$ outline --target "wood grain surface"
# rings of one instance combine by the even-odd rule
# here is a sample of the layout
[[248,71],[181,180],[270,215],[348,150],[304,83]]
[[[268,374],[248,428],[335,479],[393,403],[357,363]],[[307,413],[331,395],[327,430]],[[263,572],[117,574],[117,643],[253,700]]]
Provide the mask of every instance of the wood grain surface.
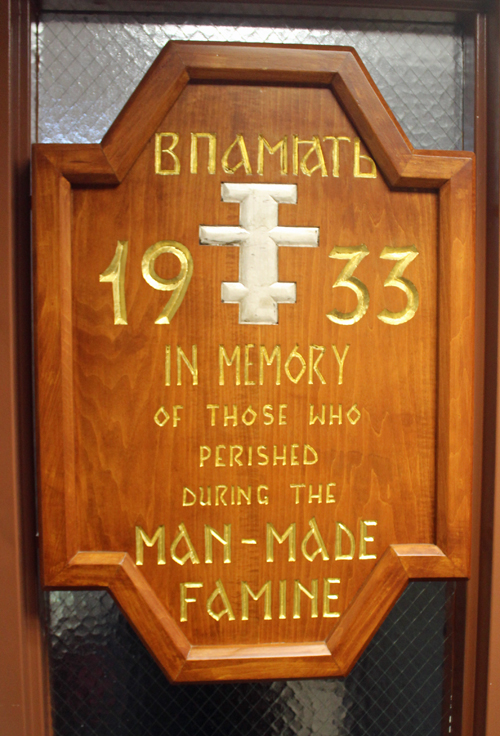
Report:
[[[469,567],[472,440],[472,376],[474,253],[474,161],[471,153],[414,152],[353,49],[169,43],[99,146],[41,145],[35,147],[35,242],[39,464],[44,585],[48,587],[107,587],[171,680],[303,677],[347,674],[410,579],[467,577]],[[239,306],[221,301],[221,284],[241,279],[241,247],[200,244],[200,226],[240,226],[240,204],[223,200],[221,183],[296,185],[297,203],[278,204],[279,227],[320,229],[318,247],[278,247],[279,281],[296,283],[296,302],[278,304],[278,324],[241,324]],[[161,240],[184,244],[192,256],[193,275],[171,324],[154,323],[172,293],[151,288],[140,269],[145,252]],[[329,254],[363,246],[368,250],[353,274],[369,291],[369,308],[353,325],[332,322],[327,313],[351,313],[358,305],[355,289],[334,285],[349,260]],[[396,263],[386,251],[411,248],[419,252],[403,271],[420,296],[416,314],[402,324],[386,324],[377,315],[404,311],[408,298],[401,288],[384,285]],[[112,285],[98,279],[110,265],[119,241],[129,247],[123,280],[128,324],[115,324]],[[165,559],[158,565],[158,538],[152,548],[142,543],[143,566],[135,543],[138,526],[149,540],[164,527]],[[172,279],[179,273],[180,259],[165,252],[154,262],[159,278]],[[259,135],[272,146],[287,136],[287,163],[264,148],[259,169]],[[223,362],[224,383],[220,377],[220,345],[229,357],[239,350],[240,370]],[[278,345],[282,368],[262,362],[260,345],[269,357]],[[217,148],[210,169],[208,137],[190,134],[210,134]],[[292,523],[296,527],[280,545],[269,526],[281,537]],[[193,364],[196,345],[197,383],[182,355]],[[223,555],[230,530],[232,555]],[[294,135],[301,141],[294,167]],[[288,546],[295,534],[295,554]]]

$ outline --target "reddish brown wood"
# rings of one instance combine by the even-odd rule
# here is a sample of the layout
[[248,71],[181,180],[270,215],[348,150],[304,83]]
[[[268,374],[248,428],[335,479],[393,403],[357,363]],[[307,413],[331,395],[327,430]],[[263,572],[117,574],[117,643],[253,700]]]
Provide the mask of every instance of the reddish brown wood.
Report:
[[[329,648],[340,666],[341,672],[347,674],[353,666],[362,650],[358,652],[359,648],[358,642],[363,642],[363,649],[369,642],[374,634],[389,612],[392,606],[391,599],[399,597],[407,585],[409,576],[401,564],[397,552],[393,546],[386,551],[350,608],[344,614],[327,643]],[[369,617],[362,614],[370,610]]]
[[476,155],[477,220],[476,225],[476,333],[474,460],[471,557],[471,576],[469,581],[458,583],[455,597],[456,601],[453,615],[454,651],[450,653],[452,665],[451,675],[453,688],[452,705],[452,723],[456,723],[462,736],[474,736],[478,732],[474,725],[474,697],[476,673],[478,622],[484,623],[478,616],[478,602],[480,570],[481,522],[481,494],[483,482],[483,428],[484,416],[489,410],[491,397],[489,391],[485,398],[484,374],[485,356],[490,347],[490,341],[486,337],[486,319],[491,319],[491,306],[487,311],[486,304],[487,255],[486,246],[486,176],[488,156],[487,147],[487,126],[486,21],[485,16],[479,15],[469,21],[470,32],[474,40],[474,111],[475,115],[474,148]]
[[45,664],[39,616],[39,593],[36,562],[34,473],[32,431],[33,426],[31,357],[29,160],[30,156],[30,15],[28,2],[14,0],[0,4],[0,165],[2,173],[0,180],[0,333],[0,576],[2,592],[0,607],[0,733],[18,736],[43,736],[49,732]]
[[[475,197],[474,187],[475,177],[474,162],[470,161],[441,189],[440,226],[441,241],[439,267],[443,278],[440,282],[439,297],[439,315],[448,314],[448,319],[440,319],[439,327],[440,353],[439,367],[437,487],[438,512],[436,534],[436,542],[447,554],[464,576],[470,575],[470,521],[473,438],[473,422],[457,426],[463,417],[473,417],[473,384],[474,357],[473,350],[465,352],[459,347],[465,330],[472,339],[474,332],[474,305],[468,304],[468,288],[463,279],[463,272],[474,272],[474,254],[469,245],[471,234],[475,232],[474,210],[469,206]],[[452,484],[454,488],[453,494],[445,492]],[[464,537],[468,543],[464,549]]]
[[[170,677],[177,680],[259,678],[346,674],[410,578],[467,577],[470,566],[470,512],[472,449],[474,218],[474,159],[469,153],[414,152],[353,51],[174,43],[168,45],[106,136],[100,153],[98,147],[40,146],[35,147],[37,380],[39,402],[40,484],[42,493],[43,574],[46,587],[90,587],[107,585]],[[109,440],[109,427],[119,426],[124,437],[133,425],[139,433],[151,432],[145,421],[158,377],[140,356],[144,330],[157,364],[166,339],[149,327],[159,308],[142,305],[142,330],[120,333],[99,325],[105,314],[109,320],[109,299],[93,286],[78,286],[86,270],[98,275],[110,260],[90,243],[121,240],[139,221],[144,242],[151,243],[167,228],[193,247],[199,223],[221,223],[228,212],[215,195],[220,179],[203,176],[203,193],[186,174],[177,188],[164,183],[166,194],[142,198],[154,159],[153,133],[158,129],[184,131],[212,109],[218,111],[228,136],[244,128],[258,133],[267,109],[282,110],[283,120],[295,120],[298,109],[309,127],[339,120],[352,139],[357,130],[390,186],[401,189],[393,205],[394,192],[379,177],[370,196],[359,194],[361,211],[373,223],[371,236],[393,243],[399,231],[389,224],[398,211],[405,239],[422,241],[430,254],[418,273],[424,286],[423,320],[401,333],[402,352],[388,335],[377,344],[386,359],[385,379],[400,390],[414,380],[414,396],[403,394],[409,408],[399,409],[390,440],[397,449],[402,435],[408,444],[392,454],[398,470],[400,499],[391,501],[392,512],[380,520],[387,552],[374,567],[355,567],[341,589],[349,606],[338,623],[297,621],[286,627],[286,645],[278,620],[260,629],[257,638],[238,620],[213,629],[207,621],[179,626],[160,569],[140,571],[132,561],[131,530],[139,518],[151,534],[157,523],[167,523],[167,540],[171,540],[180,521],[197,521],[192,511],[165,513],[161,494],[146,509],[137,505],[149,487],[143,473],[156,464],[149,444],[140,450],[144,455],[139,475],[130,452],[113,466],[104,457],[120,448],[122,440]],[[168,338],[209,344],[269,341],[254,326],[234,327],[235,307],[223,306],[205,291],[206,284],[219,282],[224,268],[237,268],[233,255],[201,247],[195,251],[200,276],[194,276],[180,336]],[[312,277],[318,289],[305,322],[297,321],[291,329],[275,327],[284,345],[294,339],[303,346],[325,321],[323,303],[330,299],[331,285],[324,280],[319,260]],[[136,414],[123,421],[105,398],[113,392],[122,374],[129,387],[119,400],[118,411],[130,391],[137,398]],[[318,218],[317,201],[334,183],[301,188],[302,211]],[[173,581],[209,579],[207,568],[168,570]],[[280,277],[289,280],[303,268],[297,249],[290,249]],[[104,468],[117,495],[107,497],[92,480],[95,464]],[[141,303],[141,276],[130,272],[127,291],[137,312]],[[356,391],[368,401],[364,379],[371,369],[355,358]],[[204,430],[201,416],[186,438],[185,464]],[[269,521],[286,529],[290,512],[282,501],[279,511],[269,510]],[[273,387],[255,391],[255,401],[278,403],[281,394]],[[70,182],[90,184],[94,165],[97,185],[121,181],[120,187],[72,188]],[[358,242],[359,232],[347,220],[337,238]],[[118,479],[121,464],[139,493],[127,494]],[[391,393],[380,388],[371,423],[391,398]],[[358,335],[363,342],[379,334],[373,318]],[[306,528],[312,511],[306,506],[294,511],[301,529]],[[231,405],[246,395],[229,388],[219,395]],[[300,561],[295,567],[298,577],[307,569],[321,577],[323,569]],[[379,275],[370,285],[375,301],[384,291]],[[410,434],[416,410],[426,431]],[[176,395],[185,407],[193,395],[184,387]],[[104,363],[95,360],[96,338],[102,342]],[[210,402],[212,396],[197,387],[198,401]],[[284,485],[294,479],[286,469],[278,472]],[[344,179],[343,188],[354,197],[352,180]],[[376,452],[363,433],[365,454]],[[239,429],[232,434],[243,446],[245,434]],[[286,224],[308,224],[291,214]],[[195,82],[212,80],[226,83],[217,87]],[[378,213],[388,218],[378,234]],[[124,345],[128,345],[127,370],[122,365]],[[298,293],[306,293],[307,281],[298,281]],[[363,502],[367,515],[373,503],[371,495]],[[346,495],[343,513],[354,513]],[[194,227],[184,212],[197,212]],[[352,491],[348,465],[344,485]],[[350,448],[338,438],[339,453]],[[331,90],[351,119],[334,102]],[[308,431],[323,446],[315,428]],[[320,232],[328,228],[327,211]],[[296,424],[299,441],[307,441]],[[203,339],[194,329],[203,324]],[[210,131],[218,121],[207,118]],[[109,515],[116,502],[121,511]],[[429,319],[432,306],[438,322]],[[294,400],[305,402],[305,392]]]
[[93,183],[114,185],[119,182],[118,176],[112,167],[100,144],[44,144],[44,152],[46,157],[62,175],[66,179],[73,184],[86,184]]

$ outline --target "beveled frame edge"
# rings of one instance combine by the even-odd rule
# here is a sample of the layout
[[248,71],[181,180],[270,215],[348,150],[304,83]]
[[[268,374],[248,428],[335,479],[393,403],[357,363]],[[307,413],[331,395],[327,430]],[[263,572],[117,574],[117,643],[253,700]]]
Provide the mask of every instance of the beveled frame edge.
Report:
[[[107,587],[170,678],[180,681],[326,676],[347,674],[410,579],[468,577],[470,562],[470,521],[472,462],[472,396],[474,305],[474,156],[465,152],[415,152],[353,49],[170,42],[158,57],[102,141],[94,145],[48,144],[34,146],[35,244],[36,302],[39,474],[42,497],[42,535],[59,540],[48,549],[43,545],[42,563],[43,583],[47,588],[84,587]],[[71,234],[71,184],[117,185],[122,179],[190,80],[307,84],[330,87],[348,113],[389,184],[394,187],[440,188],[439,309],[436,544],[392,545],[385,552],[325,643],[220,647],[192,647],[125,552],[80,552],[74,530],[74,429],[72,385]],[[142,628],[147,620],[153,634]],[[140,111],[150,109],[147,117]]]

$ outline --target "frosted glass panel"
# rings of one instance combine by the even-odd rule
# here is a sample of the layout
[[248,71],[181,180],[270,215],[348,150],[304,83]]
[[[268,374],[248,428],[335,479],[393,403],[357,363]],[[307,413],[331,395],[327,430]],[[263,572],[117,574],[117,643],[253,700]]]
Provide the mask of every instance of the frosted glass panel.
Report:
[[304,27],[303,18],[294,24],[267,26],[249,17],[237,24],[234,18],[208,18],[194,22],[171,22],[163,16],[91,16],[46,14],[38,28],[39,75],[38,80],[38,142],[99,142],[163,46],[170,40],[330,45],[347,45],[355,48],[413,144],[419,148],[462,149],[463,85],[463,43],[459,29],[452,25],[399,22],[343,22],[332,27],[332,21],[316,20],[313,28]]

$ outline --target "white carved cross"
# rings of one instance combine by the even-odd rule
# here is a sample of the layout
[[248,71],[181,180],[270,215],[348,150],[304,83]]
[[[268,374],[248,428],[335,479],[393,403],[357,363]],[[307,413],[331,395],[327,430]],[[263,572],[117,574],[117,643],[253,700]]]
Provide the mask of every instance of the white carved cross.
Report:
[[239,322],[249,324],[278,324],[278,303],[296,303],[296,283],[278,281],[278,246],[313,247],[319,245],[319,227],[278,227],[278,203],[297,204],[297,184],[223,183],[221,187],[222,202],[240,202],[240,227],[226,226],[199,226],[200,244],[240,246],[239,282],[221,282],[222,301],[226,303],[239,303]]

